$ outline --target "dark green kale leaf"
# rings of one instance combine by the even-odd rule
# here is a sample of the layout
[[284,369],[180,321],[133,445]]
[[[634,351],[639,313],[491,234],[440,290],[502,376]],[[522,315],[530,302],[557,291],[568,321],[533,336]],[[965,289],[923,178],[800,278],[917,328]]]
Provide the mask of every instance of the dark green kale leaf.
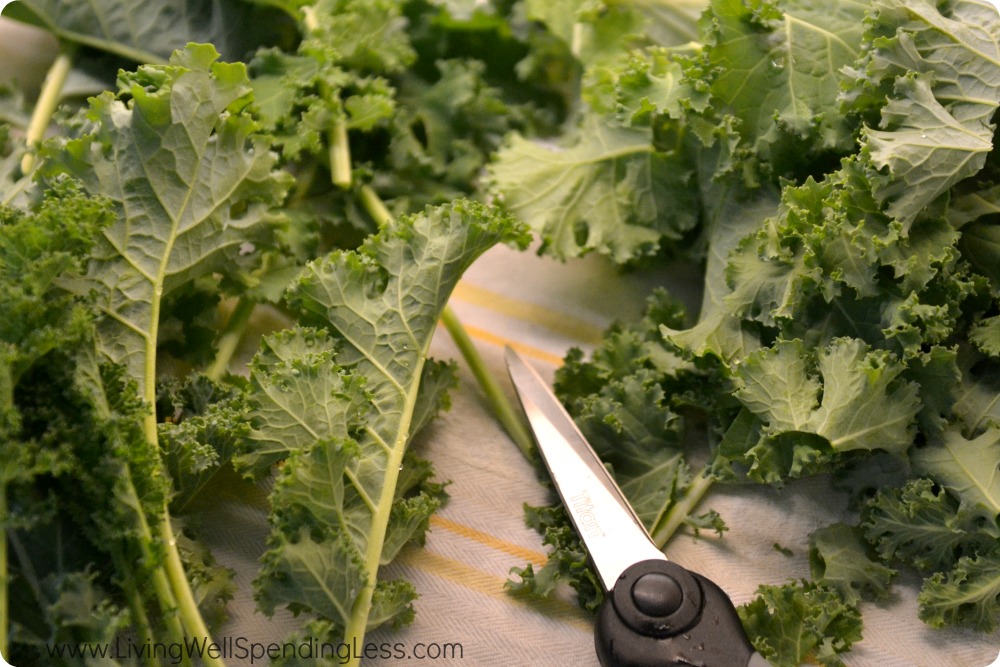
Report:
[[261,44],[280,38],[280,32],[274,29],[281,24],[282,14],[254,3],[237,0],[202,0],[180,3],[157,0],[23,0],[11,11],[5,11],[4,15],[42,26],[64,42],[92,48],[111,53],[139,64],[165,62],[174,50],[183,48],[189,42],[213,43],[227,59],[239,59]]
[[[30,650],[25,645],[47,641],[55,630],[46,621],[72,617],[81,627],[79,636],[94,641],[115,633],[122,619],[109,601],[91,585],[93,577],[86,573],[89,563],[66,558],[58,573],[43,566],[48,560],[35,560],[34,535],[52,530],[65,516],[50,487],[52,480],[73,474],[74,458],[71,434],[61,431],[67,421],[48,402],[60,400],[57,395],[38,396],[39,380],[54,371],[67,386],[74,383],[69,368],[74,354],[92,341],[94,314],[86,299],[64,292],[56,283],[62,273],[80,268],[97,235],[112,221],[110,202],[85,195],[77,184],[67,180],[58,182],[31,211],[0,207],[0,528],[0,567],[5,572],[0,587],[0,604],[9,614],[15,632],[8,638],[7,627],[0,628],[0,648],[6,657]],[[77,597],[79,604],[62,600],[63,592]],[[53,551],[52,541],[42,540],[49,552]]]
[[248,410],[244,400],[241,384],[234,379],[232,383],[222,384],[203,375],[192,373],[183,380],[171,379],[161,380],[157,394],[156,409],[158,417],[159,441],[163,450],[164,463],[170,475],[173,486],[170,508],[181,513],[233,458],[251,429],[247,416]]
[[513,567],[510,573],[518,577],[519,581],[508,580],[505,584],[506,589],[515,595],[542,598],[552,594],[560,582],[565,582],[576,591],[578,603],[584,608],[592,611],[596,610],[604,599],[603,586],[589,565],[587,552],[564,510],[561,506],[545,507],[524,506],[526,524],[541,534],[543,545],[551,547],[546,563],[538,570],[530,563],[523,567]]

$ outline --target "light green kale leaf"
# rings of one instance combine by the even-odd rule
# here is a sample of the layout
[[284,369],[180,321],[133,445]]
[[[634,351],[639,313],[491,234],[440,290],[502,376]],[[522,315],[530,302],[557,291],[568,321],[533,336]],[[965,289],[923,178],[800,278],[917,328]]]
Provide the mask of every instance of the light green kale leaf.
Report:
[[839,655],[850,650],[851,646],[862,638],[862,622],[860,613],[854,605],[847,604],[836,590],[807,581],[789,583],[781,586],[760,586],[757,592],[758,596],[750,603],[739,606],[737,610],[755,648],[775,667],[795,667],[810,663],[833,667],[840,667],[844,664]]
[[676,239],[697,224],[697,208],[689,181],[691,173],[677,157],[656,151],[652,144],[652,132],[647,128],[626,128],[617,126],[599,116],[587,113],[579,126],[556,143],[540,143],[516,134],[498,151],[488,170],[490,187],[504,207],[529,224],[541,236],[546,251],[559,258],[576,257],[595,250],[621,263],[654,253],[663,237]]
[[305,326],[270,336],[252,368],[250,400],[254,430],[238,463],[252,473],[283,459],[271,499],[273,530],[256,584],[258,601],[268,614],[280,606],[309,613],[340,638],[362,639],[367,629],[384,622],[404,623],[412,616],[413,589],[408,583],[379,580],[379,567],[393,557],[404,543],[422,539],[430,514],[441,502],[441,485],[428,485],[426,467],[405,456],[414,431],[443,404],[444,369],[426,358],[439,315],[462,273],[479,254],[498,242],[528,243],[526,229],[514,220],[478,203],[462,201],[390,222],[355,251],[337,251],[308,265],[287,296]]
[[909,224],[923,208],[956,183],[980,171],[992,146],[994,130],[992,119],[1000,103],[1000,20],[994,5],[978,0],[965,0],[940,7],[925,0],[881,0],[875,3],[866,28],[866,42],[871,44],[857,72],[857,86],[871,95],[889,95],[888,103],[883,106],[878,127],[864,127],[861,148],[881,174],[874,179],[874,192],[889,214]]
[[990,552],[974,557],[963,557],[953,569],[946,573],[938,573],[925,581],[918,596],[920,618],[933,627],[942,627],[948,625],[964,625],[987,633],[992,632],[1000,625],[1000,549],[995,548]]
[[996,542],[978,529],[976,517],[966,510],[960,512],[958,504],[948,492],[929,478],[922,477],[909,480],[900,488],[882,489],[868,502],[863,511],[862,528],[868,540],[885,560],[911,564],[924,571],[952,568],[960,557],[977,553]]
[[[613,107],[607,111],[613,111],[625,126],[636,126],[650,124],[661,115],[676,119],[681,118],[688,107],[700,112],[707,108],[710,98],[709,86],[688,79],[685,75],[683,60],[675,56],[671,50],[664,48],[650,48],[633,55],[621,68],[609,68],[604,77],[613,89]],[[595,106],[601,102],[591,93],[589,101]]]
[[956,364],[961,380],[955,387],[954,394],[953,416],[957,418],[962,427],[962,433],[968,437],[973,437],[992,427],[1000,427],[1000,381],[993,365],[984,361],[983,357],[970,348],[962,346],[956,358]]
[[956,427],[946,429],[940,442],[931,443],[913,452],[911,456],[915,469],[921,473],[930,476],[956,496],[960,502],[960,510],[976,517],[981,517],[985,524],[984,528],[989,534],[1000,537],[1000,527],[997,522],[1000,511],[1000,429],[995,425],[991,425],[977,437],[969,439]]
[[281,16],[254,3],[237,0],[200,0],[180,3],[163,0],[21,0],[11,13],[15,18],[40,25],[63,41],[101,50],[141,63],[161,63],[166,61],[174,50],[183,48],[189,42],[213,43],[228,60],[242,58],[250,49],[275,36],[268,31]]
[[761,188],[751,194],[731,182],[714,184],[706,189],[702,198],[706,203],[704,222],[707,241],[705,274],[701,307],[697,324],[687,329],[664,328],[662,334],[668,341],[698,356],[713,354],[725,361],[742,357],[761,346],[756,333],[745,329],[740,320],[745,307],[758,301],[758,295],[768,292],[767,282],[782,279],[790,269],[786,264],[771,266],[761,263],[761,271],[748,280],[734,281],[729,275],[729,261],[731,256],[745,251],[746,239],[762,228],[767,220],[773,216],[778,205],[778,194],[769,188]]
[[917,385],[903,377],[906,367],[887,353],[871,349],[859,339],[840,338],[816,352],[814,357],[801,340],[779,341],[750,355],[736,366],[733,378],[734,394],[748,412],[720,444],[721,464],[742,461],[748,465],[748,473],[755,479],[777,482],[784,476],[813,470],[836,453],[854,450],[884,450],[903,456],[912,443],[916,427],[916,417],[921,408]]
[[981,320],[970,330],[969,335],[970,341],[975,344],[978,349],[984,353],[996,358],[1000,357],[1000,316],[992,316]]
[[706,5],[706,0],[679,0],[675,2],[658,2],[654,0],[616,0],[601,2],[590,0],[526,0],[524,5],[527,18],[543,23],[549,31],[568,45],[574,55],[587,66],[609,62],[632,49],[648,45],[673,46],[697,40],[697,19]]
[[861,528],[840,522],[812,532],[809,537],[810,546],[809,555],[810,570],[813,580],[818,584],[838,590],[848,604],[856,604],[863,598],[876,598],[886,596],[895,571],[868,555],[869,545],[865,542]]
[[319,0],[305,9],[303,22],[306,38],[302,46],[303,52],[315,52],[321,49],[330,50],[334,54],[331,59],[341,63],[347,67],[368,72],[395,72],[402,71],[411,64],[416,56],[406,30],[409,20],[403,15],[404,3],[399,0]]
[[334,49],[315,46],[311,52],[306,47],[313,42],[304,42],[297,53],[289,53],[276,49],[261,49],[248,64],[252,76],[251,83],[263,128],[272,136],[275,146],[281,149],[282,159],[289,161],[297,159],[304,153],[319,154],[332,139],[335,123],[343,123],[345,129],[369,130],[390,118],[396,109],[394,94],[387,81],[373,76],[363,76],[342,66]]
[[167,66],[144,66],[119,78],[120,94],[108,92],[93,99],[83,135],[47,146],[43,170],[48,178],[64,173],[77,177],[87,190],[111,199],[119,217],[99,238],[84,276],[69,287],[80,293],[93,293],[103,317],[98,328],[99,348],[110,361],[124,365],[150,405],[155,399],[155,374],[161,307],[165,296],[191,279],[216,271],[234,270],[236,256],[252,242],[266,238],[277,219],[271,208],[282,201],[291,177],[275,170],[275,158],[256,134],[255,122],[246,110],[252,99],[244,65],[217,62],[218,54],[210,45],[192,45],[174,54]]
[[771,159],[787,138],[805,139],[825,149],[848,148],[852,145],[850,129],[837,103],[842,77],[841,68],[854,62],[859,53],[865,4],[853,2],[828,3],[821,0],[794,0],[786,2],[714,0],[701,22],[710,66],[720,68],[711,85],[716,106],[723,106],[741,120],[740,132],[749,149],[766,160]]
[[950,202],[948,214],[949,220],[956,229],[961,228],[970,223],[975,222],[986,216],[1000,213],[1000,185],[992,185],[988,187],[978,187],[969,191],[956,190],[954,198]]

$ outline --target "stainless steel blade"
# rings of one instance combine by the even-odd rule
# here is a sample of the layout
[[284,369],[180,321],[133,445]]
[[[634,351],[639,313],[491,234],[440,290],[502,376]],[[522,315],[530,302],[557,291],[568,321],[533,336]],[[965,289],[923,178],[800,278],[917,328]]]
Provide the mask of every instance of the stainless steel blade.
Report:
[[573,525],[583,541],[606,590],[611,590],[621,573],[632,564],[647,559],[667,559],[654,544],[622,493],[569,415],[538,373],[511,348],[507,346],[505,353],[509,373],[546,465]]

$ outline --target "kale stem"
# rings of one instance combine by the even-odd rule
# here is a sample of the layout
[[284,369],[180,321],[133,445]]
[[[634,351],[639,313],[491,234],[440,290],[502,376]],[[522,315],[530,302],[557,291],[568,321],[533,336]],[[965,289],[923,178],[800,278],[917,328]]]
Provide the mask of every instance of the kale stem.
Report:
[[296,175],[296,185],[288,200],[287,207],[292,209],[300,207],[302,203],[308,195],[316,176],[317,168],[317,163],[310,161],[301,173]]
[[[174,592],[166,572],[162,564],[158,564],[151,569],[152,585],[159,604],[167,630],[174,642],[183,642],[184,636],[184,629],[180,617],[177,613],[178,607]],[[152,549],[154,538],[145,514],[140,508],[136,511],[139,536],[138,541],[142,561],[151,566],[156,562]],[[141,503],[134,485],[129,467],[125,463],[123,473],[127,485],[128,503],[130,507],[141,508]],[[170,551],[170,545],[166,543],[167,550]]]
[[350,188],[352,184],[352,176],[351,157],[348,137],[347,120],[340,114],[334,122],[330,131],[329,146],[329,157],[332,183],[339,188],[346,189]]
[[669,509],[651,535],[656,546],[662,550],[698,504],[713,484],[714,478],[707,473],[707,469],[703,469],[690,484],[683,497]]
[[26,175],[19,179],[0,201],[4,206],[11,204],[17,196],[23,192],[30,184],[31,180]]
[[[181,560],[168,509],[165,505],[159,528],[160,536],[166,547],[166,558],[165,567],[167,576],[177,597],[178,608],[184,625],[196,641],[212,644],[212,639],[199,609]],[[225,667],[225,663],[218,657],[213,657],[210,651],[206,651],[202,657],[204,664],[215,667]]]
[[374,189],[369,184],[364,184],[358,190],[357,194],[364,209],[376,222],[381,227],[391,221],[393,217],[390,211]]
[[570,48],[571,54],[578,59],[581,57],[584,47],[584,24],[578,21],[573,24]]
[[470,337],[450,306],[445,306],[441,316],[441,321],[458,348],[485,395],[488,403],[499,421],[524,456],[530,461],[536,461],[535,445],[518,411],[514,408],[494,376],[488,369]]
[[21,168],[22,173],[27,174],[33,170],[36,158],[35,152],[42,140],[51,122],[52,117],[59,103],[63,88],[72,65],[72,58],[70,53],[64,50],[56,58],[48,70],[40,93],[32,114],[25,136],[28,152],[22,157]]
[[224,329],[218,338],[217,345],[218,351],[211,365],[206,372],[207,376],[216,381],[222,378],[227,371],[231,361],[245,334],[248,323],[256,305],[254,301],[242,296],[237,302],[228,320]]
[[317,19],[314,7],[310,5],[302,6],[302,20],[304,31],[307,34],[311,33],[318,29],[318,19]]
[[[126,573],[123,578],[122,587],[131,612],[134,628],[137,636],[144,641],[152,641],[154,637],[142,598],[136,586],[138,578],[131,563],[126,558],[118,544],[111,546],[111,557],[114,562],[116,571]],[[157,667],[161,664],[157,656],[150,654],[147,664]]]

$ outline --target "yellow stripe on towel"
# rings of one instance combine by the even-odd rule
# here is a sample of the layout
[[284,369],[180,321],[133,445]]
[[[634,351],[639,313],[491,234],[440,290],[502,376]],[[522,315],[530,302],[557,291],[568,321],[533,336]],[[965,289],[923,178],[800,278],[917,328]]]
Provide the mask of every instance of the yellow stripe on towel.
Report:
[[479,286],[460,281],[453,290],[452,296],[458,300],[508,316],[535,324],[585,344],[599,345],[603,332],[601,328],[583,320],[564,313],[557,312],[539,305],[518,300]]
[[488,330],[473,326],[466,323],[463,327],[471,338],[490,344],[498,346],[508,345],[524,355],[560,368],[563,364],[563,358],[556,354],[517,341],[494,333]]
[[400,555],[400,559],[406,566],[415,568],[487,596],[514,604],[524,604],[529,608],[589,634],[593,629],[593,620],[586,611],[571,602],[557,598],[533,599],[528,604],[508,594],[505,589],[505,579],[487,573],[477,569],[468,564],[434,552],[426,548],[404,550]]
[[431,515],[430,522],[432,527],[439,528],[474,541],[507,554],[532,563],[536,566],[543,566],[547,559],[545,555],[537,551],[517,545],[485,532],[445,518],[438,515]]

